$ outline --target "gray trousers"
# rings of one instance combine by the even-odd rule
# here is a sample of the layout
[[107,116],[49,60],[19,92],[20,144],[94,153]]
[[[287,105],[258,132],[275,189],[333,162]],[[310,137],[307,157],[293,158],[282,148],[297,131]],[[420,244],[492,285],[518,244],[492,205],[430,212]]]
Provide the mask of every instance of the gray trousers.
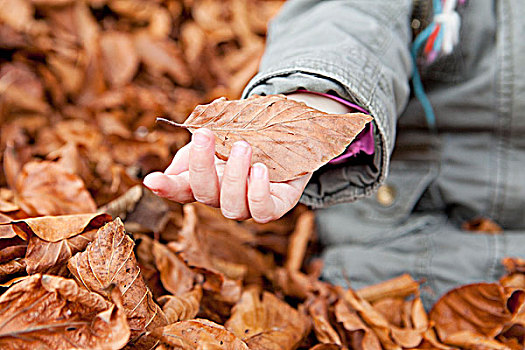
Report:
[[504,234],[495,235],[461,230],[460,224],[445,213],[445,209],[430,198],[431,183],[435,177],[433,169],[419,163],[393,162],[391,172],[387,180],[387,186],[392,186],[393,203],[382,204],[377,196],[351,203],[339,205],[317,211],[317,223],[320,240],[326,247],[323,255],[325,262],[323,278],[334,284],[347,286],[349,281],[352,287],[356,289],[407,273],[411,274],[413,278],[424,280],[421,290],[424,304],[428,308],[443,294],[449,290],[460,285],[477,282],[497,280],[505,273],[500,260],[508,256],[525,257],[525,231],[515,231],[505,230]]

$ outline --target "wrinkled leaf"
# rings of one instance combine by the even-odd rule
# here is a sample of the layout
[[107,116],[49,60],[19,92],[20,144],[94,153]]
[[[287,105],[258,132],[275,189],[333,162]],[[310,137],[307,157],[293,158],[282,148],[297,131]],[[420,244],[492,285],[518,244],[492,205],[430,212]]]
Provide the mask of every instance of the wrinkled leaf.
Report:
[[101,36],[100,41],[101,50],[104,61],[104,73],[107,80],[112,86],[119,87],[129,83],[132,80],[138,69],[139,63],[139,59],[136,53],[131,34],[116,31],[112,32],[108,31]]
[[403,275],[386,281],[362,288],[356,291],[359,296],[369,302],[373,302],[380,299],[386,298],[405,297],[416,293],[419,288],[419,283],[412,278],[409,274],[403,274]]
[[150,71],[154,74],[161,74],[166,73],[178,83],[183,86],[189,85],[192,79],[181,52],[177,45],[172,41],[156,38],[147,32],[143,31],[135,34],[134,41],[137,53],[142,62],[144,62]]
[[14,285],[0,297],[0,348],[5,349],[36,348],[41,349],[119,349],[127,343],[130,333],[125,314],[119,309],[95,293],[91,293],[81,288],[72,280],[53,276],[36,274]]
[[304,212],[297,220],[294,231],[291,235],[289,241],[287,259],[285,267],[289,270],[294,271],[298,271],[302,266],[308,243],[313,236],[315,225],[315,217],[313,212]]
[[165,201],[152,193],[152,192],[141,185],[136,185],[129,189],[126,193],[100,208],[99,211],[106,212],[115,217],[120,217],[124,222],[126,229],[133,232],[161,232],[165,227],[170,217],[169,212],[169,208]]
[[16,237],[5,239],[0,239],[0,264],[4,263],[17,258],[22,258],[26,255],[27,243],[19,237],[15,236]]
[[188,267],[184,261],[164,245],[154,240],[153,245],[153,249],[152,253],[155,259],[156,266],[160,273],[160,278],[165,289],[175,295],[182,295],[185,293],[190,291],[193,287],[195,277],[195,273]]
[[175,322],[182,321],[194,318],[198,314],[202,295],[202,290],[199,286],[194,289],[179,296],[166,295],[158,298],[159,305],[161,306],[170,324]]
[[245,340],[249,347],[253,349],[261,348],[268,349],[295,349],[308,333],[310,326],[308,319],[302,314],[270,293],[264,292],[261,300],[257,291],[253,289],[249,289],[243,293],[239,302],[234,306],[231,317],[226,323],[226,328],[230,330],[241,339]]
[[512,321],[525,301],[525,292],[520,289],[515,289],[507,292],[501,285],[494,283],[478,283],[459,287],[448,292],[437,301],[429,314],[430,320],[434,322],[436,330],[440,339],[446,342],[449,336],[461,331],[467,331],[491,338],[494,337],[502,331],[504,325]]
[[42,273],[47,272],[52,272],[56,273],[63,263],[64,263],[76,253],[84,250],[87,246],[94,238],[96,234],[97,230],[90,230],[70,238],[67,238],[57,242],[49,242],[42,239],[35,235],[29,239],[25,259],[27,265],[26,270],[28,274]]
[[153,331],[152,335],[158,338],[164,343],[177,349],[188,350],[222,349],[227,350],[249,350],[248,346],[231,332],[220,325],[205,319],[197,319],[178,322]]
[[19,274],[26,271],[26,263],[24,259],[15,259],[10,261],[0,264],[0,281],[4,281],[8,280],[11,275]]
[[[108,287],[112,284],[116,284],[122,295],[123,306],[128,317],[137,316],[129,321],[131,330],[131,338],[136,341],[146,330],[151,330],[166,325],[166,317],[160,308],[155,302],[140,273],[133,250],[134,244],[130,237],[126,235],[122,222],[118,218],[98,230],[94,241],[88,245],[85,251],[76,254],[68,261],[68,268],[80,284],[90,291],[107,296]],[[146,337],[139,339],[137,346],[152,346],[156,342]]]
[[379,350],[381,349],[381,344],[378,338],[369,327],[368,328],[358,315],[356,311],[350,308],[343,300],[339,300],[335,306],[335,314],[337,321],[342,323],[345,329],[349,334],[350,343],[354,349]]
[[19,203],[21,208],[30,215],[36,216],[90,213],[95,212],[96,208],[95,202],[86,188],[84,183],[78,176],[67,171],[57,163],[48,161],[33,161],[25,164],[16,180],[16,190],[19,197]]
[[479,218],[476,218],[470,221],[462,223],[462,229],[466,231],[481,233],[492,234],[501,234],[503,231],[502,227],[492,220],[488,218],[483,217]]
[[510,348],[498,341],[471,331],[464,330],[454,333],[450,334],[447,338],[446,343],[451,345],[460,347],[463,349],[471,349],[476,350],[480,349],[485,350],[510,350]]
[[83,215],[74,215],[48,216],[12,221],[9,223],[17,229],[15,232],[22,238],[26,240],[33,235],[34,235],[45,241],[52,242],[59,242],[65,239],[73,237],[87,230],[98,228],[111,219],[110,215],[104,214],[85,214]]
[[312,318],[313,326],[314,331],[319,342],[324,343],[341,345],[342,343],[340,338],[335,329],[331,326],[328,313],[328,301],[323,298],[315,298],[308,307],[309,314]]
[[[15,237],[17,235],[11,225],[0,225],[0,239],[9,239]],[[0,224],[4,224],[9,223],[14,220],[12,218],[1,213],[0,214]]]
[[252,163],[261,162],[268,165],[270,180],[276,182],[292,180],[317,169],[342,153],[351,142],[372,118],[366,115],[357,113],[332,115],[324,113],[309,107],[302,103],[287,99],[284,95],[273,95],[271,96],[253,96],[245,100],[235,101],[227,101],[223,98],[215,100],[210,105],[198,105],[182,126],[192,131],[202,127],[212,130],[216,136],[216,154],[222,159],[227,159],[234,141],[247,141],[253,148]]

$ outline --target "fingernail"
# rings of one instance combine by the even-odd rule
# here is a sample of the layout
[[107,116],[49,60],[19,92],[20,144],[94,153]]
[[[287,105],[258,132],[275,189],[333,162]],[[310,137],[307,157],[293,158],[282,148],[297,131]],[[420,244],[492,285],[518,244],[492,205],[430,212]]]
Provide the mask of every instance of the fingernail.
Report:
[[231,154],[235,156],[242,156],[247,154],[250,148],[249,144],[247,142],[243,141],[239,141],[235,143],[234,144],[232,148]]
[[152,176],[149,176],[152,174],[148,174],[143,180],[144,187],[145,185],[148,189],[152,189],[152,187],[151,180]]
[[206,147],[209,143],[209,137],[203,133],[197,132],[194,134],[193,135],[192,140],[194,143],[196,145],[200,147]]
[[257,163],[252,166],[252,175],[254,179],[264,179],[265,177],[266,168],[263,164],[259,163]]

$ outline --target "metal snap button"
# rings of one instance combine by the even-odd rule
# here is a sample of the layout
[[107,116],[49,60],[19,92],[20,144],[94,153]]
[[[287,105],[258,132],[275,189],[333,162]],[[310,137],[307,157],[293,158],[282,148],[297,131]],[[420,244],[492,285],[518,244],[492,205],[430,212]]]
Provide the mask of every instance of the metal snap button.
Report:
[[387,207],[391,206],[394,202],[396,197],[396,192],[394,187],[390,185],[386,184],[379,187],[376,194],[376,199],[378,203],[382,206]]

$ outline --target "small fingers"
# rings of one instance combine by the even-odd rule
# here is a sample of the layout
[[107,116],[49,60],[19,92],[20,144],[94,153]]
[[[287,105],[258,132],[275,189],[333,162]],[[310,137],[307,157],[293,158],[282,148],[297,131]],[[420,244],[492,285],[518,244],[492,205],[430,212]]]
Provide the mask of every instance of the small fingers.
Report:
[[276,219],[276,206],[270,192],[270,185],[267,167],[260,163],[256,163],[251,168],[249,185],[248,190],[248,202],[250,214],[257,223],[265,223]]
[[221,210],[224,216],[231,219],[242,220],[246,219],[250,217],[250,213],[248,209],[247,199],[247,182],[251,159],[251,148],[249,144],[243,141],[238,141],[233,146],[229,158],[226,164],[222,178],[220,194],[220,202]]
[[189,184],[189,176],[188,171],[178,175],[168,175],[158,172],[149,174],[145,177],[143,183],[147,187],[157,195],[161,197],[181,203],[187,203],[195,201],[192,191]]
[[205,204],[216,207],[219,205],[219,184],[215,166],[214,152],[215,148],[213,133],[209,130],[203,128],[195,131],[192,138],[189,153],[189,176],[191,189],[196,200]]
[[173,159],[171,163],[164,172],[164,174],[171,175],[177,175],[189,169],[189,161],[190,145],[192,144],[188,144],[178,150]]

